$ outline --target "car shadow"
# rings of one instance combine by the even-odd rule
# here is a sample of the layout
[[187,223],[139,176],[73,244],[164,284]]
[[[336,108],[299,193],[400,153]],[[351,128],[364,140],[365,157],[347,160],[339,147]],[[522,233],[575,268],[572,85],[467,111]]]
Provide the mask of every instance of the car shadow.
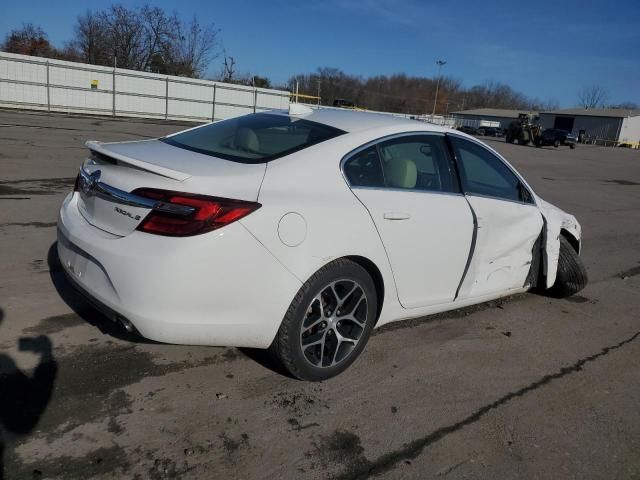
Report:
[[[25,372],[21,370],[10,356],[4,353],[0,353],[0,480],[4,478],[4,460],[5,438],[7,434],[16,437],[27,435],[33,431],[51,399],[58,370],[58,364],[52,353],[52,343],[49,337],[44,335],[33,337],[21,337],[18,341],[18,350],[31,352],[39,356],[38,364],[32,372]],[[4,319],[4,312],[0,307],[0,325]]]
[[298,379],[290,374],[282,364],[269,350],[253,348],[237,348],[240,352],[250,359],[259,364],[263,367],[277,374],[296,380]]

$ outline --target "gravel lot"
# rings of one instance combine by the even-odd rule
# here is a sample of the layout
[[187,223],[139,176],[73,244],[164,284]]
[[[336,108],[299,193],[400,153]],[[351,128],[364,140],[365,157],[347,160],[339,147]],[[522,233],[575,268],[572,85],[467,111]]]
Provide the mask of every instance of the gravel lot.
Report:
[[585,146],[569,149],[523,147],[488,140],[520,169],[540,195],[577,216],[584,230],[584,257],[591,284],[577,296],[563,301],[527,294],[461,311],[387,326],[372,337],[362,358],[341,377],[319,384],[303,383],[284,376],[262,352],[242,349],[162,345],[128,337],[87,306],[69,287],[57,265],[54,246],[57,211],[85,154],[85,140],[125,140],[154,137],[183,128],[177,124],[60,116],[0,111],[0,443],[4,443],[4,474],[7,479],[44,478],[194,478],[428,478],[466,479],[549,478],[640,479],[640,151]]

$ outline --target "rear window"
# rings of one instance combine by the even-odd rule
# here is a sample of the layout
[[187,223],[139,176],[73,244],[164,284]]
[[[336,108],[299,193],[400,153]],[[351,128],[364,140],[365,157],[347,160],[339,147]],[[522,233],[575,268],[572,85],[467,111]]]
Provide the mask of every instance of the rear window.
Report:
[[218,157],[240,163],[265,163],[346,133],[344,131],[318,123],[283,115],[261,114],[248,115],[214,123],[169,137],[163,138],[162,141],[171,145],[204,154]]

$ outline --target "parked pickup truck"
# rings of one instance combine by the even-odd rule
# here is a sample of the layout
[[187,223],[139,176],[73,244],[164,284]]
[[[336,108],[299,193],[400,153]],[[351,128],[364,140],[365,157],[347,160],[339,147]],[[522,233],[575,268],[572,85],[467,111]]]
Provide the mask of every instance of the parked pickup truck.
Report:
[[562,145],[568,146],[572,149],[575,149],[576,137],[572,133],[565,130],[551,128],[543,131],[542,135],[537,138],[535,144],[539,147],[548,145],[552,145],[557,148]]

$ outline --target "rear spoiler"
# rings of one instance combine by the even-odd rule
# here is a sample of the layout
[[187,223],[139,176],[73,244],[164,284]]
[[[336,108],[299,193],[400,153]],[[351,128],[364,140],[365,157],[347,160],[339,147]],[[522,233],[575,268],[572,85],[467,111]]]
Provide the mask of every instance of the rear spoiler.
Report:
[[123,155],[109,150],[108,146],[101,142],[92,140],[85,143],[85,146],[91,150],[103,155],[110,157],[124,164],[162,176],[176,180],[183,181],[192,176],[190,174],[171,169]]

